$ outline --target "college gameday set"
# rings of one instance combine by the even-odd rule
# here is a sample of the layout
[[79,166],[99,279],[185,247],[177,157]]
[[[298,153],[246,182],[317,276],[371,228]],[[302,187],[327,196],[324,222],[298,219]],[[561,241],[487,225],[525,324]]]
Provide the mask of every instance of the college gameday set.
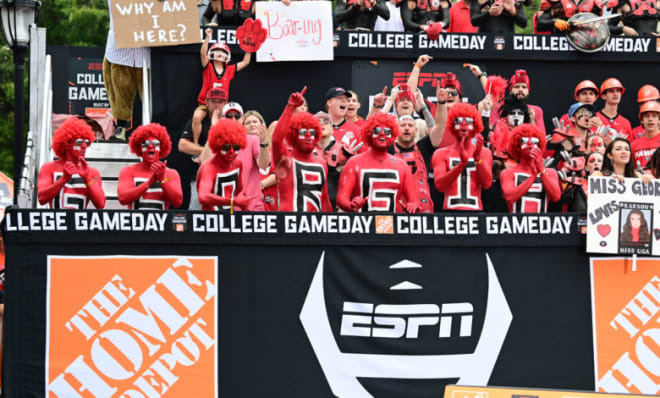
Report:
[[[6,308],[2,325],[2,396],[8,398],[74,398],[309,397],[581,398],[629,397],[660,394],[660,182],[596,177],[590,179],[587,213],[507,213],[457,212],[417,214],[380,212],[335,213],[245,212],[232,211],[132,210],[120,205],[116,194],[107,194],[107,209],[66,210],[49,206],[8,207],[2,225],[6,256]],[[475,104],[487,93],[465,63],[478,64],[485,73],[506,76],[523,67],[532,78],[531,99],[558,98],[544,106],[546,126],[552,126],[552,116],[565,114],[572,98],[558,99],[583,79],[602,81],[614,74],[632,88],[657,78],[660,38],[613,36],[594,53],[581,52],[563,35],[489,34],[442,34],[435,40],[418,33],[333,30],[330,2],[293,2],[290,10],[278,2],[259,2],[255,12],[268,34],[251,65],[232,84],[232,100],[243,103],[261,95],[265,120],[277,120],[292,91],[306,87],[310,112],[324,109],[323,95],[331,83],[359,92],[366,110],[384,87],[406,83],[416,57],[427,53],[435,58],[419,75],[419,89],[435,101],[437,81],[452,73],[462,82],[463,100]],[[122,11],[114,16],[118,42],[151,47],[151,119],[167,128],[174,147],[192,112],[200,85],[199,47],[205,33],[198,25],[193,1],[163,1],[159,13],[138,11],[145,1],[122,1]],[[103,81],[104,48],[47,46],[52,66],[53,114],[103,115],[110,107]],[[650,241],[632,243],[622,237],[631,214],[640,215],[648,226]],[[234,55],[242,54],[235,27],[212,27],[212,42],[226,42]],[[620,113],[637,114],[636,103],[621,104]],[[317,17],[301,6],[311,8],[328,17]],[[143,113],[137,101],[135,121]],[[117,176],[102,181],[117,185]],[[93,145],[86,157],[96,157]]]

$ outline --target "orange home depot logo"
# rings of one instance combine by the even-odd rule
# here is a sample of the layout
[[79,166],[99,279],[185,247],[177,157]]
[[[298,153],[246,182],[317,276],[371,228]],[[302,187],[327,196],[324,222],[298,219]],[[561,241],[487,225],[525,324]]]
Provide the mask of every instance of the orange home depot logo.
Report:
[[381,234],[394,234],[393,220],[393,216],[376,216],[376,233]]
[[601,392],[616,393],[659,394],[660,386],[660,259],[637,259],[634,271],[631,258],[605,258],[591,260],[592,296],[592,307],[594,323],[594,357],[597,390]]
[[48,397],[89,397],[102,398],[121,397],[140,398],[163,397],[217,397],[217,276],[216,257],[185,257],[167,256],[131,257],[127,256],[105,257],[70,257],[48,256],[46,375],[46,393]]

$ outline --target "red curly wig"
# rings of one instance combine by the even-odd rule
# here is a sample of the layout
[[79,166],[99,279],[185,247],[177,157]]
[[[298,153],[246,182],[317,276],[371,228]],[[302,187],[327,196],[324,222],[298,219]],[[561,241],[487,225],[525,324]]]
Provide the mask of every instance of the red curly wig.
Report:
[[399,126],[396,117],[390,114],[378,112],[368,118],[363,125],[361,130],[362,138],[364,145],[368,146],[371,144],[371,140],[372,130],[376,127],[386,127],[391,129],[392,133],[392,140],[399,136],[400,132]]
[[520,154],[520,139],[523,137],[528,137],[530,138],[535,137],[539,139],[539,147],[542,152],[546,149],[546,137],[536,126],[529,124],[522,124],[512,130],[509,136],[508,152],[513,159],[519,160]]
[[213,153],[219,153],[223,145],[227,144],[234,145],[240,145],[241,149],[246,147],[247,144],[246,131],[245,127],[237,121],[232,119],[223,118],[210,128],[208,142],[209,146]]
[[91,142],[95,140],[95,135],[91,127],[84,121],[76,117],[68,118],[58,129],[53,136],[52,150],[53,149],[57,157],[61,159],[65,157],[67,153],[69,144],[79,138],[87,139]]
[[286,138],[288,143],[294,147],[298,136],[298,130],[303,128],[308,129],[316,129],[315,143],[318,143],[322,134],[322,127],[318,119],[308,112],[297,112],[290,118],[288,134]]
[[131,135],[129,141],[129,147],[132,153],[140,156],[142,152],[141,143],[150,138],[154,138],[160,140],[160,158],[164,158],[167,157],[171,150],[171,140],[165,127],[157,123],[151,123],[151,124],[139,126]]
[[452,106],[448,113],[446,125],[446,129],[451,132],[455,136],[457,136],[457,133],[454,128],[454,120],[459,117],[471,117],[474,121],[474,129],[472,132],[473,136],[480,133],[484,128],[481,116],[475,106],[468,103],[459,103]]

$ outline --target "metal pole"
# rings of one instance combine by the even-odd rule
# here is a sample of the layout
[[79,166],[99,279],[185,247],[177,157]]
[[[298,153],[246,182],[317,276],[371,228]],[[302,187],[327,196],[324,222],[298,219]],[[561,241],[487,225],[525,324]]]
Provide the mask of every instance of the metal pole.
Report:
[[15,93],[14,100],[15,109],[14,116],[14,204],[18,206],[18,195],[21,178],[21,173],[23,165],[24,149],[24,109],[25,105],[24,100],[24,81],[26,48],[18,46],[13,50],[15,75],[14,84]]

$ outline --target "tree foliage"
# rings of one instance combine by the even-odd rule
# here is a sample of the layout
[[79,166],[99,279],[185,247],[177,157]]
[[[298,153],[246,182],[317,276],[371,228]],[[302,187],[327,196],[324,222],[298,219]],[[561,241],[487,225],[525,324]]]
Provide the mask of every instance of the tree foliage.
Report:
[[[108,29],[109,18],[106,0],[42,0],[42,5],[39,11],[39,17],[38,26],[47,28],[47,45],[92,46],[104,46]],[[6,174],[13,177],[14,100],[14,69],[12,52],[0,34],[0,170]],[[29,63],[26,67],[25,95],[26,101],[26,129],[27,124],[29,97],[27,81]]]

